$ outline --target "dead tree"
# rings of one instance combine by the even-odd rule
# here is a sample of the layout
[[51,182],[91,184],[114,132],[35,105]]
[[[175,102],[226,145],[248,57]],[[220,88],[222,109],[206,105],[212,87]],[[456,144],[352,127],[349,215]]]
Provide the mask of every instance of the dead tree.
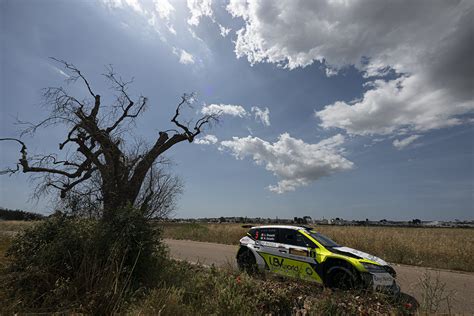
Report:
[[[116,92],[116,98],[112,106],[107,107],[102,105],[101,95],[96,93],[87,79],[76,66],[62,60],[53,59],[63,66],[69,76],[68,83],[80,82],[85,85],[88,95],[84,100],[72,96],[62,87],[51,87],[44,89],[44,102],[49,108],[50,114],[47,118],[36,124],[29,123],[19,138],[2,138],[1,141],[15,141],[21,146],[19,163],[15,167],[2,171],[3,175],[19,172],[28,173],[40,176],[39,186],[36,192],[48,192],[52,189],[59,190],[60,197],[64,199],[73,194],[89,197],[94,196],[96,201],[100,201],[103,211],[102,216],[105,220],[113,216],[114,211],[128,205],[137,205],[149,214],[152,208],[160,203],[170,203],[169,197],[171,192],[162,192],[167,198],[157,200],[157,190],[166,187],[176,190],[181,187],[176,183],[171,183],[171,177],[161,178],[154,167],[165,152],[175,145],[183,141],[192,142],[202,131],[205,126],[218,121],[218,114],[205,115],[194,122],[194,124],[180,122],[180,115],[185,106],[190,105],[194,100],[194,94],[184,94],[178,103],[171,119],[174,128],[160,131],[155,142],[148,147],[139,146],[133,150],[128,147],[124,136],[129,130],[130,126],[143,112],[147,106],[148,98],[141,96],[135,101],[128,92],[128,88],[132,81],[124,81],[110,65],[104,75]],[[20,139],[25,133],[34,133],[38,128],[64,124],[67,129],[64,141],[59,144],[59,154],[54,154],[29,156],[26,143]]]

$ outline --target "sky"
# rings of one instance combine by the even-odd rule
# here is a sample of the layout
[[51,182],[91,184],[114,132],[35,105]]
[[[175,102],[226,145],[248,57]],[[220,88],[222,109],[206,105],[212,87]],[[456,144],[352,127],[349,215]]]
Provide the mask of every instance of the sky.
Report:
[[[172,128],[170,120],[182,93],[196,92],[197,99],[187,113],[189,119],[216,112],[221,113],[220,123],[207,129],[194,143],[179,143],[166,154],[173,162],[173,172],[183,179],[185,186],[175,217],[206,217],[237,216],[283,218],[308,215],[314,218],[379,219],[474,220],[474,40],[474,1],[461,1],[297,0],[194,0],[182,1],[160,0],[91,0],[71,1],[49,0],[0,0],[0,137],[18,137],[21,128],[16,120],[39,121],[48,114],[41,104],[41,88],[64,85],[72,93],[86,97],[84,86],[65,84],[69,74],[49,57],[67,60],[79,68],[105,100],[111,100],[113,93],[102,75],[109,64],[125,78],[135,78],[130,94],[148,96],[149,108],[135,125],[134,134],[152,144],[160,131]],[[32,200],[33,182],[27,175],[19,173],[12,176],[0,175],[0,206],[49,214],[53,208],[48,198]],[[64,138],[64,128],[55,127],[24,138],[31,154],[57,152],[57,146]],[[0,168],[14,167],[19,155],[18,144],[0,141]]]

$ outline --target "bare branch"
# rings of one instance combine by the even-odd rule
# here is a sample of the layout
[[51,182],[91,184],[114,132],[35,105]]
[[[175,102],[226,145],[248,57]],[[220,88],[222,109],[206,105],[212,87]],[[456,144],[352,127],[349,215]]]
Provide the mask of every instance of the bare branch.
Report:
[[109,133],[119,126],[120,123],[126,118],[136,118],[141,112],[144,108],[147,102],[147,98],[145,97],[141,97],[139,101],[139,104],[138,109],[136,109],[134,113],[130,114],[129,112],[135,104],[133,101],[130,101],[128,105],[124,108],[123,107],[123,112],[121,116],[114,122],[112,126],[108,127],[106,130],[107,133]]
[[[42,172],[46,173],[62,175],[71,178],[75,178],[81,176],[84,171],[88,169],[91,165],[91,161],[87,160],[80,164],[76,171],[72,173],[63,170],[52,168],[30,166],[27,155],[27,148],[24,142],[18,139],[14,138],[2,138],[0,141],[15,141],[22,145],[20,152],[21,154],[17,167],[22,166],[22,173],[35,172]],[[11,168],[9,171],[13,171]]]
[[182,98],[181,102],[177,105],[175,112],[175,114],[171,120],[173,123],[184,131],[184,135],[188,138],[189,142],[193,142],[193,133],[191,132],[190,131],[188,127],[182,124],[178,121],[178,116],[180,115],[180,111],[181,107],[185,104],[189,105],[194,98],[194,94],[188,95],[189,94],[185,94],[180,98]]
[[63,65],[66,69],[70,70],[73,74],[68,80],[74,82],[79,78],[81,78],[88,90],[91,95],[91,96],[95,98],[96,96],[93,92],[89,83],[86,79],[82,74],[79,69],[72,64],[67,62],[63,60],[58,59],[54,57],[49,58]]

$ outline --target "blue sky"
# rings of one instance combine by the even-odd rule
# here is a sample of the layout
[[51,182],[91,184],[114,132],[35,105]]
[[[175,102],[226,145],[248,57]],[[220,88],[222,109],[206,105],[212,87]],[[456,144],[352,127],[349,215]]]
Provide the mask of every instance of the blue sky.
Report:
[[[20,128],[14,119],[37,121],[46,115],[40,96],[43,87],[64,85],[66,74],[48,57],[52,56],[72,62],[84,72],[104,99],[112,95],[103,77],[104,66],[110,64],[124,77],[135,77],[131,94],[148,96],[150,106],[138,123],[134,133],[152,143],[159,131],[169,129],[172,112],[183,92],[197,92],[198,100],[187,114],[194,117],[217,110],[223,113],[221,121],[193,144],[180,143],[166,155],[175,162],[173,170],[185,181],[185,190],[176,213],[178,217],[232,216],[290,217],[308,215],[314,218],[341,217],[351,219],[474,219],[473,124],[474,120],[473,3],[468,1],[356,1],[347,3],[340,1],[170,1],[156,0],[52,1],[0,0],[0,32],[1,66],[0,71],[1,137],[16,137]],[[36,202],[29,199],[33,187],[27,175],[0,176],[0,206],[47,212],[52,208],[47,198]],[[31,153],[54,152],[65,133],[60,127],[41,131],[33,138],[25,137]],[[1,142],[1,167],[13,166],[18,158],[18,146]],[[67,87],[73,93],[85,95],[84,87],[76,85]]]

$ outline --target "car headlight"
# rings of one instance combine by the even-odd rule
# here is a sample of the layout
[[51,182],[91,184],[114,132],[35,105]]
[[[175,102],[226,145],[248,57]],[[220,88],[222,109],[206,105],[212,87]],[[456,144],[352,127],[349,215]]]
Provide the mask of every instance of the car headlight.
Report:
[[362,262],[361,263],[367,271],[375,273],[385,273],[387,272],[385,268],[382,266],[370,263]]

